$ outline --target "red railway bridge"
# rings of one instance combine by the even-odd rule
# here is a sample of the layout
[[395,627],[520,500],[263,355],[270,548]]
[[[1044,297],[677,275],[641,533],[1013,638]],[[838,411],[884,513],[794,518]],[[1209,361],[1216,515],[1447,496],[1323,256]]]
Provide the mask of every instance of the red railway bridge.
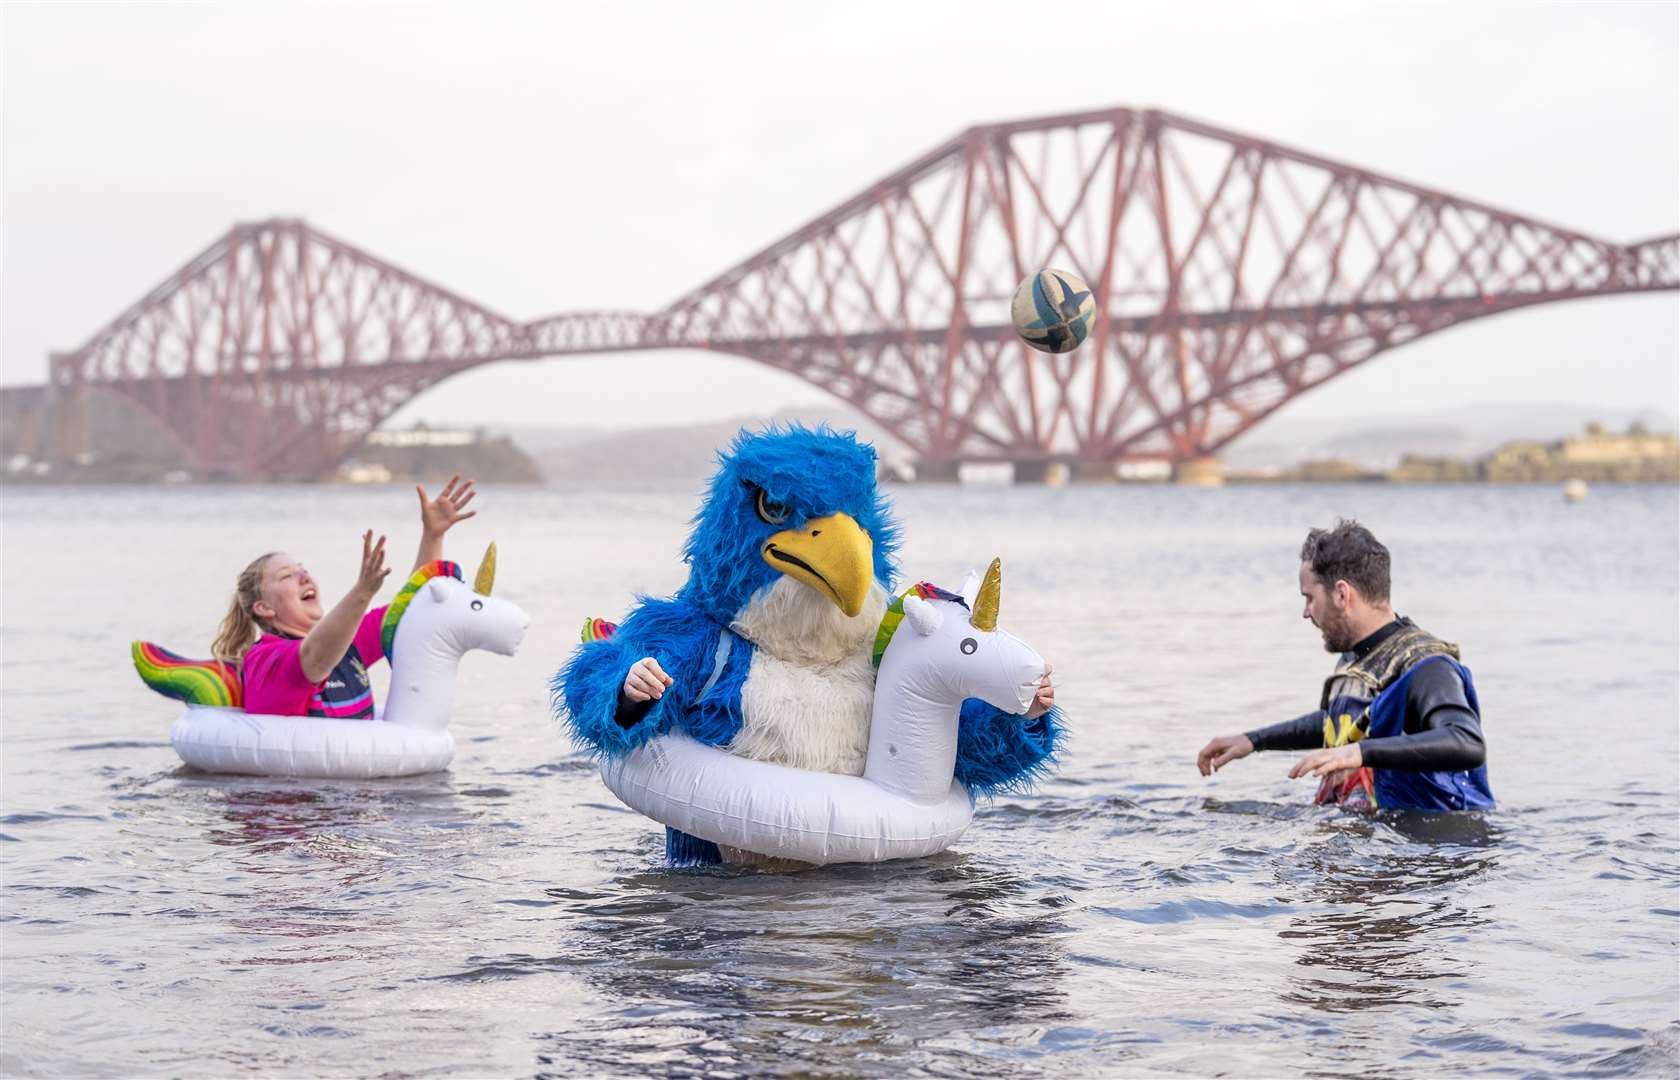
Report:
[[[323,475],[404,402],[451,376],[491,362],[650,349],[702,349],[738,356],[788,372],[831,393],[893,433],[935,471],[966,461],[1010,461],[1027,470],[1061,460],[1083,473],[1112,475],[1117,462],[1155,460],[1184,465],[1208,458],[1290,400],[1385,351],[1461,323],[1540,303],[1680,288],[1680,235],[1617,243],[1166,112],[1120,108],[973,127],[656,312],[575,312],[522,323],[292,219],[238,225],[73,351],[52,356],[50,383],[61,400],[94,385],[130,398],[157,416],[197,470],[243,477]],[[1091,281],[1099,302],[1092,338],[1077,351],[1056,357],[1027,349],[1010,331],[1007,306],[1017,282],[1042,265],[1069,269]]]

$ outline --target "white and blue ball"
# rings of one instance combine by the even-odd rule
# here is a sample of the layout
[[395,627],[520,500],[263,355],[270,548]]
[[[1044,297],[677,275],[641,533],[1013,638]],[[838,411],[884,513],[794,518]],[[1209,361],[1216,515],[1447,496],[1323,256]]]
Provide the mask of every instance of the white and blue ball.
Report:
[[1016,331],[1026,344],[1040,351],[1052,353],[1066,353],[1080,346],[1089,336],[1096,312],[1094,293],[1081,278],[1065,270],[1047,268],[1030,275],[1019,286],[1012,301],[1011,314]]

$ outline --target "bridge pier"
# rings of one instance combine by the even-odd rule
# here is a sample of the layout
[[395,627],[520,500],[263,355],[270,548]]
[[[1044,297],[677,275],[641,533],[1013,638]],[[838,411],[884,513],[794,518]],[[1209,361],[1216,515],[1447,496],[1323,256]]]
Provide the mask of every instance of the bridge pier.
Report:
[[50,459],[56,467],[81,461],[92,449],[89,419],[89,394],[85,386],[76,385],[69,387],[54,387],[49,395],[48,414],[51,433],[50,442]]
[[1033,484],[1040,484],[1053,487],[1065,486],[1071,478],[1072,472],[1067,462],[1056,460],[1039,460],[1037,461],[1018,461],[1013,464],[1013,483],[1018,485]]
[[1225,472],[1223,463],[1219,458],[1210,456],[1188,459],[1175,463],[1173,467],[1173,483],[1183,486],[1213,488],[1225,486]]
[[915,482],[950,483],[960,482],[960,461],[923,459],[915,463]]
[[12,448],[15,452],[31,459],[41,458],[43,425],[42,410],[32,409],[22,413],[16,420],[17,426],[13,431]]
[[1087,483],[1096,484],[1117,482],[1119,478],[1117,463],[1112,461],[1092,460],[1075,460],[1071,465],[1071,480],[1077,483]]

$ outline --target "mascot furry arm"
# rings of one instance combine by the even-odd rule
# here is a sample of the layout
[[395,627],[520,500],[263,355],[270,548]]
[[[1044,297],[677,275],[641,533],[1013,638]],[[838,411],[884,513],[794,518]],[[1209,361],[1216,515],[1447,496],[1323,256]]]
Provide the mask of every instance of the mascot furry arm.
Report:
[[[563,703],[575,740],[596,755],[622,754],[658,734],[677,729],[698,737],[687,721],[695,694],[710,673],[709,663],[723,628],[686,602],[643,597],[610,639],[583,644],[553,681],[557,707]],[[673,681],[660,699],[637,704],[621,699],[621,689],[631,666],[644,656],[653,656]],[[722,745],[728,738],[700,740]]]
[[[778,585],[824,608],[831,604],[856,621],[870,596],[891,590],[898,528],[875,482],[875,453],[851,434],[797,427],[741,434],[723,454],[684,550],[690,578],[673,599],[642,598],[611,638],[582,645],[552,681],[554,705],[580,745],[595,755],[619,755],[657,735],[677,729],[706,744],[728,747],[746,722],[743,692],[762,649],[782,657],[798,652],[798,640],[765,640],[780,634],[792,639],[809,632],[805,624],[777,624],[752,613]],[[1057,711],[1030,721],[970,699],[962,710],[955,775],[977,797],[1023,786],[1047,769],[1062,739]],[[660,699],[637,705],[620,697],[629,668],[644,656],[653,656],[673,681]],[[756,641],[731,632],[722,648],[726,628],[754,619]],[[865,658],[875,629],[871,624],[861,646]]]

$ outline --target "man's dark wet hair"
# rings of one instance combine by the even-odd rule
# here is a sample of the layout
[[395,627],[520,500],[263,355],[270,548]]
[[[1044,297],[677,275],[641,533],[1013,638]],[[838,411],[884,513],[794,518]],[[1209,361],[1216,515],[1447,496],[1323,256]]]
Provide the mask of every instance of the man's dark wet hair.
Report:
[[1354,521],[1339,519],[1333,528],[1310,530],[1301,550],[1301,562],[1310,564],[1314,574],[1327,589],[1338,580],[1346,580],[1369,603],[1387,602],[1390,595],[1390,552],[1368,529]]

